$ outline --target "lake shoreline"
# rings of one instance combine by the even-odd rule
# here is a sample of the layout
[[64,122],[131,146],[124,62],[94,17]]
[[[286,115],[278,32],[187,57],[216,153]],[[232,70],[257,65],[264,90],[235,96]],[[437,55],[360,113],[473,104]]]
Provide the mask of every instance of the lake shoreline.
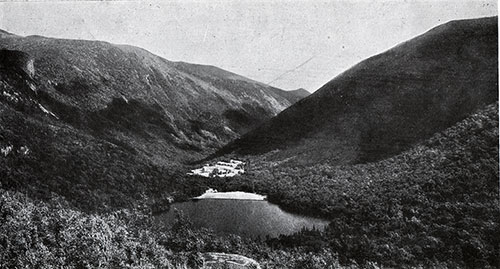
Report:
[[254,193],[249,193],[240,191],[224,192],[218,192],[208,191],[203,194],[197,197],[191,198],[191,200],[217,199],[226,200],[244,200],[261,201],[265,201],[267,200],[267,196]]
[[327,220],[293,213],[281,209],[279,205],[269,202],[266,196],[253,193],[235,192],[218,192],[214,189],[210,189],[210,191],[201,196],[192,198],[188,201],[177,203],[172,203],[168,211],[155,217],[156,221],[156,225],[165,225],[169,227],[175,223],[176,216],[175,212],[180,211],[190,222],[195,228],[208,228],[219,234],[235,234],[243,237],[256,238],[277,238],[282,235],[289,235],[294,234],[303,230],[323,230],[331,223]]
[[239,198],[241,199],[229,198],[200,198],[196,197],[194,198],[189,199],[193,201],[210,200],[229,200],[246,201],[264,202],[269,202],[265,199],[245,199]]

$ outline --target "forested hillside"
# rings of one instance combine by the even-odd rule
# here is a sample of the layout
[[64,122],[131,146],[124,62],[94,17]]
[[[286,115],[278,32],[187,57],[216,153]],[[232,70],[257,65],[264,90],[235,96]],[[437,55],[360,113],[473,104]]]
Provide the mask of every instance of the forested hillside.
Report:
[[296,95],[286,92],[215,67],[169,61],[137,47],[111,44],[106,42],[49,38],[40,36],[23,37],[1,31],[0,36],[0,48],[25,52],[34,63],[34,78],[41,102],[63,122],[99,138],[112,142],[117,140],[136,150],[144,157],[161,166],[173,161],[191,161],[206,155],[278,113],[299,99]]
[[331,222],[328,232],[306,240],[300,236],[284,238],[275,244],[289,246],[306,245],[329,246],[338,252],[343,263],[353,259],[359,262],[374,261],[390,266],[427,264],[424,268],[436,262],[449,267],[494,268],[499,265],[500,238],[492,235],[500,234],[500,216],[498,180],[499,176],[498,103],[494,103],[469,116],[464,120],[399,155],[377,162],[347,166],[336,166],[324,164],[311,166],[290,166],[263,159],[253,161],[251,174],[236,181],[218,181],[218,188],[251,190],[268,194],[269,200],[294,211],[327,217]]
[[288,159],[295,164],[312,164],[323,162],[335,165],[361,163],[376,161],[392,156],[410,148],[416,143],[427,139],[435,133],[451,126],[474,111],[498,100],[498,40],[497,17],[448,22],[385,52],[367,59],[341,74],[310,95],[219,151],[219,155],[234,152],[238,154],[260,154],[267,153],[276,160]]
[[2,31],[0,35],[0,134],[0,177],[5,188],[25,191],[37,198],[49,199],[53,193],[65,197],[72,205],[84,210],[105,210],[130,206],[139,200],[148,200],[153,205],[171,199],[173,189],[183,189],[174,196],[185,197],[190,188],[176,187],[185,172],[182,163],[198,159],[297,101],[300,97],[215,67],[171,62],[136,47],[110,44],[105,42],[46,38],[39,36],[21,37]]

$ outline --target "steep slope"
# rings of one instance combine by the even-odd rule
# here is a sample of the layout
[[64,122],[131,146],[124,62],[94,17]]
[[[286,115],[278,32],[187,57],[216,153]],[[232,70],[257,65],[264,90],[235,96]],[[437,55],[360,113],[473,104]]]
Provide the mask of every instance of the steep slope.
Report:
[[[232,90],[234,94],[241,95],[247,98],[258,98],[262,94],[261,89],[269,89],[270,93],[265,92],[276,99],[284,98],[289,102],[293,104],[307,95],[297,89],[300,92],[292,91],[285,91],[265,84],[260,82],[254,81],[234,73],[226,71],[214,66],[192,64],[181,62],[175,62],[174,64],[177,69],[189,74],[193,75],[205,81],[208,81],[223,88],[227,88]],[[248,83],[248,87],[254,87],[255,91],[250,92],[238,87],[233,84],[237,81],[242,81]],[[281,104],[277,104],[278,108]]]
[[174,158],[181,159],[187,156],[200,156],[215,149],[228,142],[281,111],[297,100],[284,91],[262,84],[214,67],[171,62],[139,48],[97,41],[67,40],[35,36],[21,37],[1,31],[0,36],[0,48],[21,51],[31,56],[36,70],[36,87],[40,93],[39,100],[63,121],[90,133],[112,141],[119,140],[142,152],[156,162],[164,162],[167,157],[170,161]]
[[[415,268],[419,262],[425,267],[433,267],[424,263],[436,261],[449,263],[443,268],[497,268],[499,263],[500,237],[491,235],[500,233],[500,212],[498,179],[499,175],[499,116],[498,101],[484,107],[443,131],[399,154],[380,161],[363,164],[337,166],[324,164],[296,167],[253,162],[253,173],[245,179],[247,187],[257,186],[254,191],[268,193],[268,200],[286,208],[310,214],[315,213],[329,218],[332,222],[326,235],[319,235],[317,240],[323,240],[338,252],[341,260],[355,259],[361,263],[368,258],[392,268],[397,268],[405,264]],[[306,244],[304,238],[297,237],[295,244]],[[229,185],[234,182],[222,182]],[[224,189],[222,185],[215,188]]]
[[497,17],[468,20],[453,21],[437,27],[420,36],[399,45],[383,53],[367,59],[338,76],[311,95],[287,109],[274,118],[222,149],[219,154],[234,152],[241,154],[260,154],[272,151],[269,155],[276,159],[294,158],[296,162],[305,163],[324,161],[334,164],[358,163],[374,161],[396,154],[409,148],[412,144],[429,137],[433,134],[450,126],[478,108],[498,100],[498,50]]
[[33,63],[33,58],[24,52],[0,49],[0,101],[9,104],[17,109],[28,110],[35,108],[41,109],[42,108],[36,99],[37,90],[34,79],[35,71]]
[[0,134],[0,187],[24,192],[39,198],[50,199],[54,193],[65,197],[75,206],[87,210],[105,209],[111,207],[129,206],[147,192],[154,199],[153,194],[167,191],[173,185],[170,169],[153,165],[129,144],[118,140],[112,141],[91,134],[62,121],[41,103],[41,94],[34,79],[36,71],[33,67],[33,58],[21,51],[0,50]]

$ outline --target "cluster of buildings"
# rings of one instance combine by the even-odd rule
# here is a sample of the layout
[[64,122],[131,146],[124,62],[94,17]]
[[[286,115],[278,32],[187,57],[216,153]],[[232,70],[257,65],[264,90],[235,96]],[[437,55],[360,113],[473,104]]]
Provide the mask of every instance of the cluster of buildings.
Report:
[[200,168],[192,170],[187,175],[196,175],[206,177],[231,177],[245,173],[244,167],[245,163],[241,161],[237,160],[231,160],[227,162],[220,161],[215,164],[207,164]]

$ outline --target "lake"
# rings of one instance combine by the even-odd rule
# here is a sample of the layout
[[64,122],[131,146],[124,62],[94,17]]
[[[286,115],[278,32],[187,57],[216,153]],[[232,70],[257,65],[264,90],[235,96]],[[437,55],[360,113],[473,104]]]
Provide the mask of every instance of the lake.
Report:
[[249,199],[241,199],[241,191],[238,199],[227,199],[228,196],[221,192],[218,198],[200,198],[185,202],[172,204],[169,211],[157,216],[157,221],[162,225],[172,225],[175,217],[175,209],[182,211],[186,217],[190,219],[194,226],[200,228],[210,228],[219,233],[228,234],[230,233],[253,238],[266,236],[277,237],[281,234],[288,235],[299,231],[304,228],[312,229],[313,227],[317,229],[323,229],[328,225],[328,221],[316,218],[304,216],[287,212],[283,210],[276,205],[261,199],[247,200]]

